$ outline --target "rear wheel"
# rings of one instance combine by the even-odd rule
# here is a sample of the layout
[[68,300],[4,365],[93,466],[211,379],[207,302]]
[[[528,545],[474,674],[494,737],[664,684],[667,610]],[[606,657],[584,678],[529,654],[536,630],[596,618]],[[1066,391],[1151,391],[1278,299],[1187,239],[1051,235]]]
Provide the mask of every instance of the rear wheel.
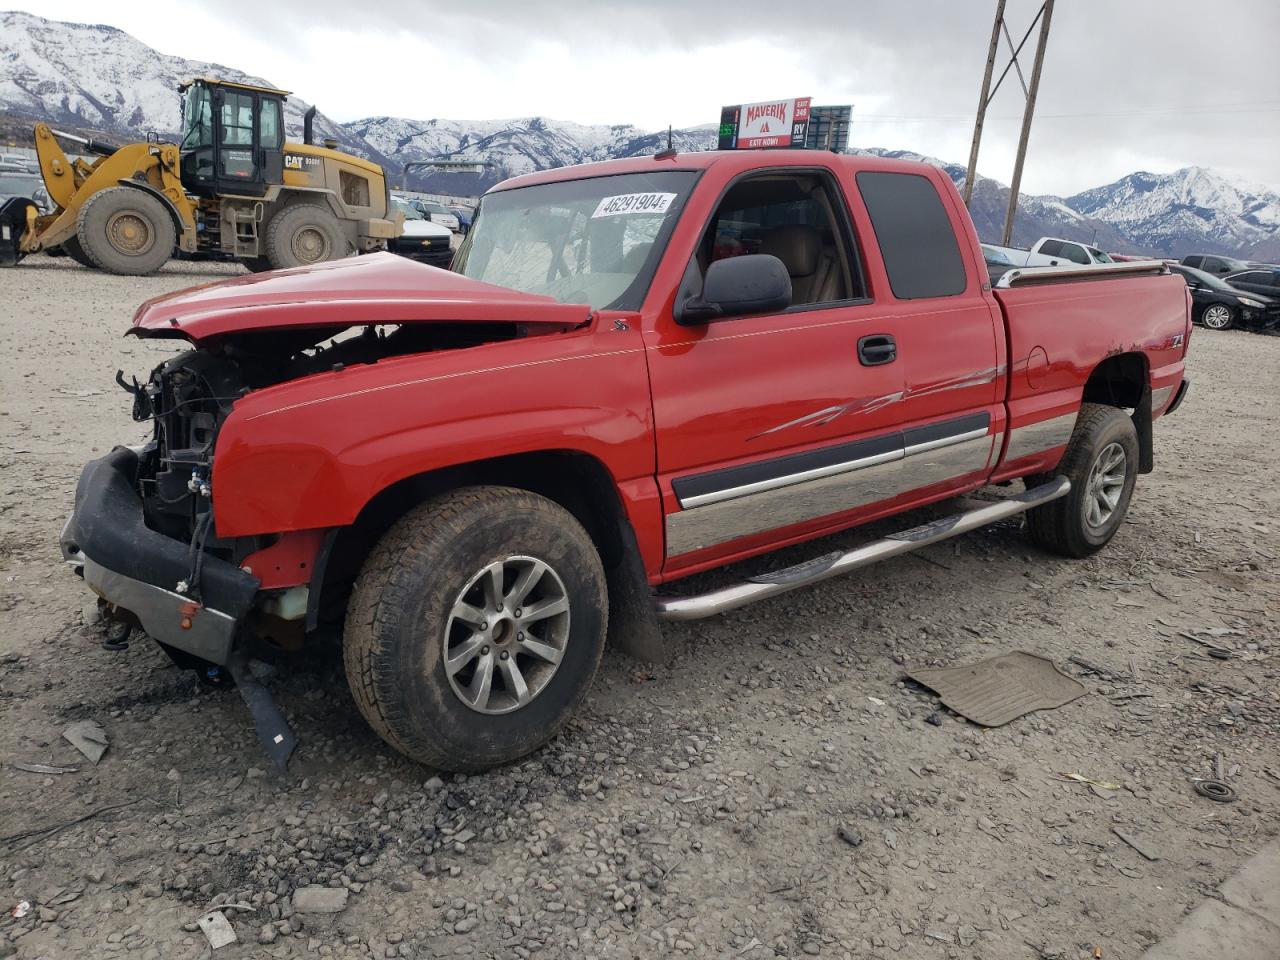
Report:
[[121,275],[146,275],[157,271],[172,255],[176,240],[176,231],[168,210],[159,200],[144,191],[128,187],[114,187],[102,191],[89,199],[80,212],[77,225],[77,238],[82,251],[93,264],[110,273]]
[[415,760],[447,770],[474,771],[515,760],[548,742],[587,694],[603,651],[609,609],[602,563],[588,534],[571,514],[549,499],[503,486],[462,488],[425,503],[396,523],[372,551],[357,581],[348,608],[344,644],[345,670],[358,707],[375,731],[393,747]]
[[246,258],[241,261],[250,272],[255,273],[265,272],[273,269],[270,260],[263,255],[258,257]]
[[76,237],[70,237],[61,244],[63,252],[77,263],[89,269],[97,269],[97,265],[92,261],[84,251]]
[[1216,303],[1207,306],[1202,315],[1202,323],[1207,328],[1217,330],[1228,330],[1234,325],[1234,313],[1230,307],[1224,304]]
[[338,220],[330,210],[317,204],[309,203],[298,203],[276,214],[269,222],[266,233],[266,258],[274,269],[304,266],[341,258],[348,255],[347,243]]
[[[1066,475],[1073,485],[1069,495],[1028,512],[1028,528],[1033,541],[1049,550],[1069,557],[1082,558],[1097,552],[1114,536],[1125,519],[1135,485],[1139,460],[1138,436],[1132,420],[1120,408],[1088,403],[1082,406],[1069,446],[1055,474]],[[1026,478],[1028,487],[1052,478],[1046,476]]]

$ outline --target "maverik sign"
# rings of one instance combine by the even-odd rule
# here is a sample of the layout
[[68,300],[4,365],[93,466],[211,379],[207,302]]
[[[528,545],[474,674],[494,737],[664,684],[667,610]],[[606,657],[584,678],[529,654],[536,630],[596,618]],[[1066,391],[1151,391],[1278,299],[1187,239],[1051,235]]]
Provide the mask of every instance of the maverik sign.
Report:
[[800,147],[805,147],[811,99],[807,97],[787,100],[765,102],[722,107],[718,145],[721,150]]

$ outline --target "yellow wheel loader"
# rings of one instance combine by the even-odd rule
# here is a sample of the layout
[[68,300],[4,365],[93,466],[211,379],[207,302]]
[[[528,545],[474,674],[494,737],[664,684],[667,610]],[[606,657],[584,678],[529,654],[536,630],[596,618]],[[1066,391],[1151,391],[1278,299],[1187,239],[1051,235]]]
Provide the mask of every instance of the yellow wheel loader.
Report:
[[[0,207],[0,264],[11,264],[36,251],[67,254],[81,264],[124,276],[156,272],[175,252],[193,259],[236,259],[257,270],[307,265],[383,248],[403,230],[403,215],[391,206],[387,179],[380,165],[339,151],[330,139],[322,146],[312,144],[313,107],[304,117],[304,144],[285,143],[283,105],[288,92],[200,77],[180,88],[185,96],[182,143],[146,142],[119,146],[55,131],[42,123],[35,127],[35,143],[42,176],[57,210],[44,216],[26,198],[13,198]],[[57,139],[73,141],[96,160],[68,159]]]

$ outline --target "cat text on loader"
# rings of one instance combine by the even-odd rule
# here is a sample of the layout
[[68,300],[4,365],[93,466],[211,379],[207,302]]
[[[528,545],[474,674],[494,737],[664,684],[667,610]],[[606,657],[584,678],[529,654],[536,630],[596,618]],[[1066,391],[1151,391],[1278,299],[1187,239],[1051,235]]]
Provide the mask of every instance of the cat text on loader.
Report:
[[[303,144],[285,143],[283,107],[286,91],[199,77],[182,87],[185,97],[182,143],[147,142],[116,146],[36,126],[35,140],[42,176],[58,210],[45,216],[21,198],[0,208],[0,264],[41,250],[67,254],[83,265],[116,274],[139,275],[153,273],[178,250],[196,259],[240,259],[253,271],[306,265],[385,248],[387,240],[402,232],[402,215],[392,210],[385,173],[378,164],[338,151],[333,140],[320,147],[311,143],[314,108],[306,114]],[[99,155],[93,162],[69,159],[56,141],[60,137],[79,143],[84,152]]]

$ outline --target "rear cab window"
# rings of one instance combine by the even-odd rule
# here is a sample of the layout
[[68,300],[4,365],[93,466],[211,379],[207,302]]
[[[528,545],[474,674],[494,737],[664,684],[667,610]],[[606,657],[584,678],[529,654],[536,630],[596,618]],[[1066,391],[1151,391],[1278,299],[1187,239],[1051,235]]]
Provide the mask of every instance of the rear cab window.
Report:
[[908,300],[955,296],[963,293],[967,285],[967,277],[954,226],[932,181],[924,175],[892,172],[862,171],[856,174],[856,184],[870,219],[894,298]]
[[1091,263],[1089,255],[1085,248],[1077,244],[1071,243],[1062,243],[1062,255],[1071,262],[1083,265],[1087,265]]

